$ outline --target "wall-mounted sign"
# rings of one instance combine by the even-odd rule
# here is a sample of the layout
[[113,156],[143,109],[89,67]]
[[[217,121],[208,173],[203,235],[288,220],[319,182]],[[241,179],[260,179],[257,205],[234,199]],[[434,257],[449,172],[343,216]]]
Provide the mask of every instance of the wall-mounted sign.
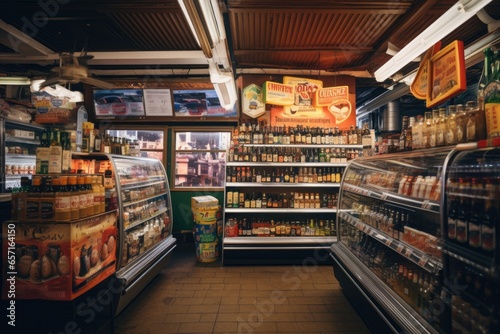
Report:
[[458,40],[453,42],[440,51],[431,58],[428,63],[429,71],[426,105],[429,108],[436,106],[456,95],[466,90],[465,63],[463,42]]
[[265,103],[270,104],[285,106],[293,104],[294,98],[294,86],[270,81],[265,81],[263,89],[263,99]]
[[316,91],[316,105],[326,107],[329,112],[335,117],[336,123],[341,123],[348,119],[351,114],[352,110],[352,106],[349,100],[349,93],[348,86],[341,86],[335,87],[321,88]]
[[252,118],[258,118],[266,112],[265,108],[265,104],[262,99],[262,88],[255,84],[250,84],[243,89],[242,100],[242,113],[251,117]]
[[144,97],[144,102],[146,114],[148,116],[173,116],[173,111],[172,104],[171,93],[169,89],[143,89]]
[[427,99],[428,75],[428,62],[432,56],[440,50],[441,46],[441,42],[437,42],[436,44],[427,51],[421,61],[415,77],[413,81],[410,86],[411,93],[418,99],[425,100]]

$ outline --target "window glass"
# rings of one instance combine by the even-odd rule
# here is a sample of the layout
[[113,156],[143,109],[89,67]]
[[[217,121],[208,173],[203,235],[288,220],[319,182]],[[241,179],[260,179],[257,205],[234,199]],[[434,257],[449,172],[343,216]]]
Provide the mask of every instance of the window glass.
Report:
[[175,133],[174,160],[175,169],[173,186],[178,188],[187,187],[200,187],[202,188],[223,187],[225,178],[225,174],[226,152],[230,144],[231,131],[211,132],[184,132],[180,131]]

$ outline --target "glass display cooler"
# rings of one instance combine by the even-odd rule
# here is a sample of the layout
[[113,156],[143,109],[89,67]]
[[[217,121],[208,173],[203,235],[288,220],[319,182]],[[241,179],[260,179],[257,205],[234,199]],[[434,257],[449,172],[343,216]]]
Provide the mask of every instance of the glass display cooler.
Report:
[[98,153],[73,155],[78,168],[87,169],[86,161],[96,161],[88,165],[97,169],[93,172],[105,175],[104,183],[107,190],[106,196],[112,201],[116,201],[118,211],[118,231],[117,264],[115,276],[121,281],[123,289],[117,304],[116,314],[120,313],[137,295],[167,264],[176,245],[176,240],[172,235],[172,209],[169,184],[166,172],[161,161],[151,158],[135,157]]
[[498,214],[500,150],[496,148],[478,149],[474,143],[448,147],[390,154],[357,159],[350,163],[343,177],[340,192],[337,225],[338,241],[331,246],[330,254],[334,263],[334,273],[346,295],[366,318],[373,330],[378,332],[433,333],[498,333],[499,297],[498,282]]

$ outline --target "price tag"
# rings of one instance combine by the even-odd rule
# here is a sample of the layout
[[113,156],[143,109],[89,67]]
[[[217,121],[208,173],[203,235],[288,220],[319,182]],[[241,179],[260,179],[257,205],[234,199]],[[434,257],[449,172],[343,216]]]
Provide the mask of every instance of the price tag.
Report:
[[388,196],[388,194],[384,192],[383,194],[382,192],[381,198],[382,200],[386,200]]
[[419,261],[418,264],[422,267],[423,267],[427,264],[428,260],[427,258],[423,256]]
[[413,251],[411,249],[407,248],[405,252],[405,255],[406,257],[410,257],[412,255]]
[[430,209],[431,205],[430,206],[430,201],[428,200],[424,200],[422,204],[422,208],[425,209]]
[[403,251],[404,247],[402,244],[400,244],[398,245],[396,251],[397,249],[397,252],[401,253]]
[[385,244],[388,246],[390,246],[392,242],[392,239],[388,238],[387,240],[386,238]]

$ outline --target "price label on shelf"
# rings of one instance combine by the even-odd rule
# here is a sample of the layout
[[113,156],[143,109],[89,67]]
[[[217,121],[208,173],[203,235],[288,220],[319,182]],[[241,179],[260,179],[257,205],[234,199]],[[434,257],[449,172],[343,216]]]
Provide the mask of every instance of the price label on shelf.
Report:
[[387,238],[385,242],[386,245],[389,246],[391,245],[392,241],[392,239],[388,238]]
[[404,247],[402,244],[398,244],[397,249],[396,248],[397,252],[401,253],[403,251]]
[[431,204],[429,200],[424,200],[421,207],[424,209],[430,209],[432,205]]
[[418,262],[418,264],[422,267],[423,267],[427,264],[428,260],[425,256],[422,256]]
[[412,255],[413,251],[409,248],[408,247],[405,251],[405,253],[404,253],[406,257],[410,257]]
[[388,195],[385,191],[383,194],[382,192],[381,198],[382,200],[386,200],[388,196]]

